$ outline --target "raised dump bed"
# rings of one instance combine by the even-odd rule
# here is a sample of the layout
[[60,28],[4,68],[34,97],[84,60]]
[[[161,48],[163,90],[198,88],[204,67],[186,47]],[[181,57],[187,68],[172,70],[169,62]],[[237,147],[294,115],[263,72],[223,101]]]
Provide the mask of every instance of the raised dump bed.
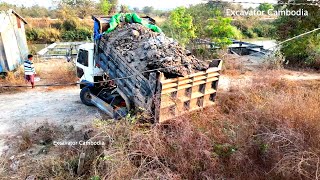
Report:
[[158,71],[150,71],[150,73],[143,73],[139,71],[114,50],[111,50],[108,54],[104,51],[106,44],[106,39],[102,38],[98,44],[99,59],[98,62],[99,66],[107,73],[110,79],[114,79],[124,99],[128,99],[131,108],[140,108],[144,109],[152,114],[156,122],[162,122],[184,114],[211,106],[215,104],[215,100],[222,64],[222,60],[213,60],[211,64],[215,64],[217,66],[208,68],[206,71],[202,71],[182,77],[174,78],[166,78],[162,72]]

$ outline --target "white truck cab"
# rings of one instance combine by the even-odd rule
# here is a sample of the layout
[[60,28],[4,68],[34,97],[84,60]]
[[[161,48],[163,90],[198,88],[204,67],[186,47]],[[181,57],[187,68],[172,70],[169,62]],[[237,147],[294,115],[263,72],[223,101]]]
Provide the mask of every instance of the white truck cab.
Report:
[[[87,44],[80,45],[78,49],[78,53],[76,61],[77,73],[78,78],[80,78],[80,83],[94,83],[95,81],[95,77],[99,77],[103,76],[104,73],[102,69],[98,67],[97,66],[95,62],[94,53],[94,43],[85,43]],[[85,86],[81,85],[81,89]]]

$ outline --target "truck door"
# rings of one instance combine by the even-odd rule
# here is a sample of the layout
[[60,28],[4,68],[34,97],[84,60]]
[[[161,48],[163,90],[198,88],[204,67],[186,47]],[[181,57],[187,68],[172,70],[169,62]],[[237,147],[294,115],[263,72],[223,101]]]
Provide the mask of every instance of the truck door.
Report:
[[90,69],[89,56],[89,51],[83,49],[79,49],[77,60],[77,74],[78,78],[81,78],[80,82],[81,81],[86,81],[93,82],[93,78],[92,76],[93,72],[92,67]]

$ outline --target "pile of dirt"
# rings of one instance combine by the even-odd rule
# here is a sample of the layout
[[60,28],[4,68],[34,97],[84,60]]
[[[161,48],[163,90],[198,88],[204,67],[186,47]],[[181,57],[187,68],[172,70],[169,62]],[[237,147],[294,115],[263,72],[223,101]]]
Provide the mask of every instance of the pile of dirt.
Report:
[[107,44],[107,53],[114,49],[117,53],[117,54],[123,57],[140,72],[148,70],[160,69],[160,71],[164,73],[166,77],[174,77],[183,76],[208,69],[209,65],[202,61],[197,59],[175,41],[172,39],[167,37],[163,34],[156,33],[139,24],[125,24],[125,25],[106,35],[103,38]]

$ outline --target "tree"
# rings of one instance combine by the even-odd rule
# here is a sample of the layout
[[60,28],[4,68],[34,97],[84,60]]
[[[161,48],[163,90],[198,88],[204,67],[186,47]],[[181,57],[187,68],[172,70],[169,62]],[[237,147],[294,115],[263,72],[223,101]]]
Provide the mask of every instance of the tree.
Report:
[[211,2],[210,2],[206,4],[204,3],[191,6],[187,9],[188,13],[192,16],[193,20],[193,23],[196,28],[195,32],[197,37],[202,38],[206,38],[205,26],[207,25],[208,21],[209,18],[213,18],[221,15],[220,6],[217,6]]
[[149,15],[153,13],[154,9],[154,7],[150,6],[146,6],[144,7],[143,7],[142,11],[144,12],[142,13]]
[[125,5],[121,5],[120,7],[120,11],[123,13],[127,13],[130,12],[129,7]]
[[[58,9],[65,8],[68,10],[73,11],[73,12],[69,13],[71,14],[75,13],[79,18],[84,18],[90,14],[94,14],[92,13],[95,11],[94,4],[96,3],[91,0],[63,0],[55,2],[58,3]],[[66,13],[69,14],[67,11]]]
[[195,32],[195,28],[193,24],[193,20],[192,16],[188,13],[187,9],[183,7],[179,7],[179,8],[174,9],[171,13],[169,17],[169,21],[166,22],[163,27],[164,31],[173,38],[179,41],[182,45],[186,45],[192,39],[196,37]]
[[[276,39],[279,41],[283,41],[306,32],[313,30],[319,27],[320,17],[319,10],[320,12],[320,7],[316,6],[298,5],[288,5],[284,7],[290,11],[297,11],[302,9],[308,12],[308,16],[281,16],[275,21],[276,31]],[[318,64],[318,68],[320,68],[320,50],[320,40],[319,36],[320,32],[318,31],[293,40],[289,41],[285,43],[281,46],[281,51],[289,64],[295,65],[296,64],[300,64],[315,66],[313,65]],[[300,2],[304,2],[307,3],[308,0],[304,0]],[[277,8],[284,8],[281,6]]]
[[40,5],[35,5],[30,7],[26,7],[22,5],[23,6],[18,6],[6,3],[0,3],[0,10],[3,10],[14,9],[16,12],[25,17],[34,17],[32,18],[39,17],[49,17],[53,12],[44,7],[38,6]]
[[100,2],[98,4],[98,8],[100,11],[100,13],[108,15],[113,14],[117,12],[118,0],[100,0]]
[[110,11],[112,7],[112,4],[108,1],[110,0],[100,0],[99,6],[100,10],[103,14],[109,14]]
[[110,14],[115,14],[117,11],[118,4],[118,0],[109,0],[110,4],[112,5],[110,10],[109,13]]
[[258,10],[266,12],[268,12],[268,10],[273,9],[274,9],[273,5],[268,3],[263,3],[258,6]]
[[12,5],[9,4],[4,2],[1,2],[0,5],[0,10],[3,11],[1,10],[6,10],[10,9]]
[[226,46],[232,43],[232,42],[230,39],[230,38],[241,39],[241,32],[235,27],[231,25],[231,18],[227,18],[220,17],[213,19],[209,19],[209,22],[205,28],[206,34],[207,32],[207,37],[210,37],[212,40],[214,42],[219,46],[223,48],[228,47]]
[[57,9],[57,17],[60,19],[64,20],[76,17],[76,10],[72,8],[68,5],[64,4],[60,4]]
[[78,17],[83,19],[84,18],[88,16],[88,15],[92,15],[94,11],[95,11],[94,6],[95,3],[91,0],[76,0],[76,2],[75,9],[76,7]]
[[68,31],[72,31],[78,28],[79,27],[79,23],[77,19],[75,18],[71,18],[64,20],[62,24],[62,26],[63,30]]

